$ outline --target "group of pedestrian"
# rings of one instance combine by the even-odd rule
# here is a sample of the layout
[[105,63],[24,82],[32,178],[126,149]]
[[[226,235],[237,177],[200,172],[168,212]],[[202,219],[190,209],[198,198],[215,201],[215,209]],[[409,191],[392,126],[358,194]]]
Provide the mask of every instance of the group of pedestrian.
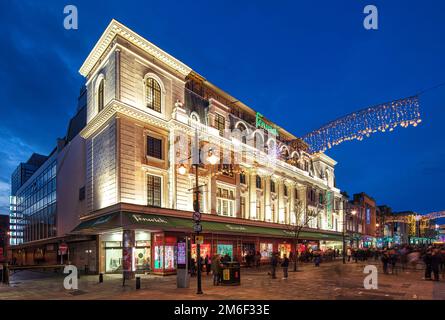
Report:
[[[421,245],[403,245],[401,246],[388,247],[379,249],[372,248],[367,250],[367,252],[372,252],[371,256],[374,256],[377,261],[379,258],[382,263],[384,273],[397,275],[400,269],[403,271],[409,268],[417,268],[418,265],[423,263],[424,269],[425,270],[424,277],[425,280],[430,280],[439,281],[441,272],[443,277],[445,280],[445,246]],[[347,250],[348,262],[352,256],[354,255],[349,247]],[[353,259],[358,260],[357,256]]]
[[283,254],[282,258],[281,259],[278,252],[274,252],[272,255],[271,260],[271,272],[268,274],[273,278],[271,279],[276,279],[276,271],[279,264],[280,264],[283,272],[283,279],[287,279],[288,277],[288,269],[290,260],[289,259],[286,254]]
[[259,268],[260,266],[261,259],[261,255],[259,251],[255,252],[253,251],[249,251],[244,257],[245,262],[247,267],[253,267]]

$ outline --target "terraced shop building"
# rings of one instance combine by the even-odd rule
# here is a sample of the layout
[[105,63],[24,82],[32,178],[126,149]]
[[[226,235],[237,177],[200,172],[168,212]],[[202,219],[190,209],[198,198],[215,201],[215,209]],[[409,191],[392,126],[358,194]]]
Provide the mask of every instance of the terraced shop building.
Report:
[[293,250],[291,226],[305,223],[300,242],[317,247],[341,247],[342,213],[342,196],[334,184],[334,160],[323,154],[310,154],[304,142],[206,80],[186,65],[113,19],[79,70],[86,77],[87,95],[87,125],[80,133],[85,142],[85,210],[81,216],[81,222],[71,233],[97,236],[98,259],[97,272],[121,272],[124,267],[133,271],[150,267],[155,273],[166,274],[175,272],[176,258],[176,244],[179,236],[191,236],[193,232],[192,214],[195,199],[196,169],[192,161],[198,159],[194,151],[198,150],[201,156],[198,168],[199,208],[202,213],[202,223],[204,239],[201,254],[227,253],[241,262],[246,253],[259,251],[266,262],[273,250],[287,255]]

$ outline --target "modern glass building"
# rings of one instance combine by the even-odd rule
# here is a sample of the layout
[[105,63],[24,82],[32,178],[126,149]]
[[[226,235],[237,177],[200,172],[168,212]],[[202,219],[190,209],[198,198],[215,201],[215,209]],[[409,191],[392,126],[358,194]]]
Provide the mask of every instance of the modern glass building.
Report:
[[16,227],[16,244],[49,238],[55,236],[56,198],[56,162],[55,157],[51,156],[22,187],[17,190],[16,194],[13,198],[15,210],[16,219],[15,223]]

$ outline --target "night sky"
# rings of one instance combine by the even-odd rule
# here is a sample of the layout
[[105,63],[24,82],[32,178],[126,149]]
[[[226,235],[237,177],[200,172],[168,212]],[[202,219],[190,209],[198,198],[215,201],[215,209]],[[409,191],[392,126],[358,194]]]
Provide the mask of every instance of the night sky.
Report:
[[[365,107],[408,96],[445,81],[445,46],[444,1],[257,1],[163,1],[24,1],[2,0],[0,4],[0,20],[3,30],[0,34],[0,84],[1,110],[0,127],[0,213],[7,214],[10,175],[19,162],[24,161],[34,152],[47,154],[55,147],[56,138],[65,136],[68,121],[75,112],[78,93],[84,81],[78,70],[111,19],[115,18],[186,64],[213,83],[297,136],[301,136],[334,119]],[[363,141],[346,142],[328,151],[328,155],[339,161],[336,170],[337,186],[351,194],[363,191],[376,199],[379,204],[387,204],[397,211],[411,210],[423,213],[445,209],[442,184],[445,179],[443,131],[445,86],[422,94],[420,102],[423,121],[419,127],[399,128],[390,133],[378,133]],[[373,3],[379,10],[379,30],[365,30],[363,26],[363,7]],[[79,15],[79,30],[63,29],[63,7],[68,4],[77,5]]]

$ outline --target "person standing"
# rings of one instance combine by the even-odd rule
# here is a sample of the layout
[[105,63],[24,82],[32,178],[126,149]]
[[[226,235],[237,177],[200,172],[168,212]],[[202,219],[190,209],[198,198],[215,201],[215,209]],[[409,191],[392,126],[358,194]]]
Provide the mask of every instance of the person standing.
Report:
[[283,255],[283,259],[281,265],[281,266],[283,270],[283,279],[287,279],[288,278],[288,274],[289,260],[286,255],[286,254]]
[[206,270],[207,277],[209,275],[211,267],[210,259],[208,255],[208,253],[205,257],[204,261]]
[[276,253],[275,252],[272,256],[271,261],[271,273],[272,279],[276,279],[276,268],[278,264],[278,257]]
[[430,250],[428,250],[425,255],[424,254],[423,260],[425,264],[425,275],[424,279],[427,280],[431,280],[432,266],[432,255]]

